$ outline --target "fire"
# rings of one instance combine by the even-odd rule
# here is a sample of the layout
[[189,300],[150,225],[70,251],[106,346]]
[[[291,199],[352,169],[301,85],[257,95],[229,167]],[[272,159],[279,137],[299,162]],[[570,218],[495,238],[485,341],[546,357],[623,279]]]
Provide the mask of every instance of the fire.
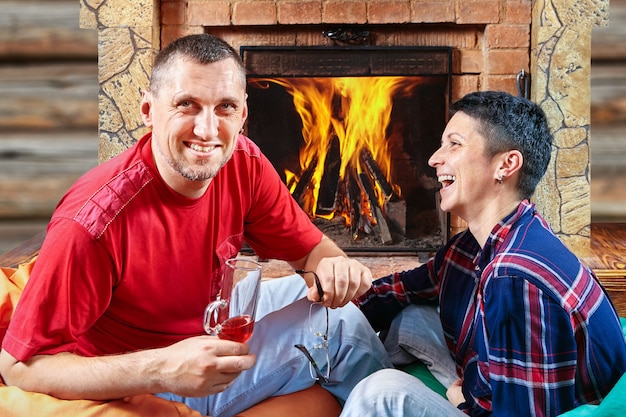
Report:
[[[300,173],[286,173],[288,185],[293,193],[299,181],[306,181],[310,191],[303,204],[305,210],[313,215],[333,217],[334,213],[320,213],[318,209],[318,198],[323,177],[330,164],[337,158],[338,181],[344,181],[347,175],[358,176],[367,170],[363,165],[363,152],[369,153],[396,195],[400,196],[400,189],[391,182],[391,158],[387,135],[393,104],[393,96],[400,94],[409,94],[416,82],[409,77],[334,77],[324,78],[306,77],[304,78],[267,78],[254,80],[258,87],[269,81],[282,86],[292,95],[294,105],[302,120],[302,134],[304,142],[300,152]],[[386,193],[375,183],[375,193],[379,206],[383,207],[389,192]]]

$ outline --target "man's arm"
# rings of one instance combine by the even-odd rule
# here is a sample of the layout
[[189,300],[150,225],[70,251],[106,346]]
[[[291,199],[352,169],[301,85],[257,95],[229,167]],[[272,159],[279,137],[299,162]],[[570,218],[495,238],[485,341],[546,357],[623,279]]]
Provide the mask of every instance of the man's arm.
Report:
[[247,345],[206,336],[199,336],[187,339],[164,348],[141,351],[118,355],[95,357],[85,357],[69,353],[60,353],[52,355],[37,355],[24,362],[20,362],[5,350],[0,351],[0,374],[7,385],[13,385],[27,391],[40,392],[64,399],[81,399],[104,400],[149,393],[171,392],[184,396],[205,396],[220,392],[227,388],[241,372],[250,368],[255,364],[256,357],[248,352]]
[[[372,279],[371,271],[364,265],[356,260],[348,258],[344,252],[331,240],[324,235],[320,242],[303,258],[289,264],[296,269],[301,269],[307,271],[316,271],[324,292],[323,304],[333,308],[343,306],[355,298],[364,293],[371,287]],[[303,276],[309,288],[308,298],[312,301],[318,301],[318,295],[312,274],[304,274]]]

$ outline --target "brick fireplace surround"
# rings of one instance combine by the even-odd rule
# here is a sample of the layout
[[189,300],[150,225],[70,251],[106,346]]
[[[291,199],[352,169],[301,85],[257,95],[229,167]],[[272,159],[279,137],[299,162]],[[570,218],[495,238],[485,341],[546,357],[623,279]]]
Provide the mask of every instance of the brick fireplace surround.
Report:
[[[591,31],[593,27],[608,25],[609,0],[275,0],[79,0],[81,5],[81,28],[97,30],[99,50],[99,160],[103,161],[122,151],[145,133],[138,111],[141,90],[147,87],[154,53],[173,39],[186,34],[207,32],[222,37],[234,46],[330,46],[333,42],[321,35],[323,29],[349,25],[366,28],[371,34],[371,44],[379,46],[449,46],[453,48],[452,100],[476,90],[503,90],[517,94],[516,77],[522,69],[531,76],[531,99],[540,104],[548,116],[555,139],[551,165],[534,198],[539,209],[562,240],[579,256],[588,257],[590,253],[590,101]],[[464,225],[452,220],[452,232]]]

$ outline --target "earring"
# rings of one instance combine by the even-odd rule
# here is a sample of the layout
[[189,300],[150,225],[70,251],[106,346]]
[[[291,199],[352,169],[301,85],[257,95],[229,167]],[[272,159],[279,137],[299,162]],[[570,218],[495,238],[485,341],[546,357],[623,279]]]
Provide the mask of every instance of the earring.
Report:
[[498,184],[502,184],[503,180],[503,176],[501,175],[500,175],[497,181],[498,181]]

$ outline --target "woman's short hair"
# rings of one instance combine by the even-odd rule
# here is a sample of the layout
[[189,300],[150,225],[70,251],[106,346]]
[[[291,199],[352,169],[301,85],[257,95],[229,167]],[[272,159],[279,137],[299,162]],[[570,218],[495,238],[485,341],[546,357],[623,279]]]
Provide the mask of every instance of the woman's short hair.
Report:
[[549,130],[547,119],[542,109],[536,104],[526,98],[515,96],[505,92],[486,91],[484,92],[474,92],[466,95],[451,106],[451,113],[462,112],[477,121],[479,131],[486,140],[486,150],[489,156],[493,156],[498,153],[514,149],[520,151],[523,157],[523,163],[520,173],[518,187],[521,198],[530,198],[534,192],[537,185],[546,172],[551,156],[553,138]]

